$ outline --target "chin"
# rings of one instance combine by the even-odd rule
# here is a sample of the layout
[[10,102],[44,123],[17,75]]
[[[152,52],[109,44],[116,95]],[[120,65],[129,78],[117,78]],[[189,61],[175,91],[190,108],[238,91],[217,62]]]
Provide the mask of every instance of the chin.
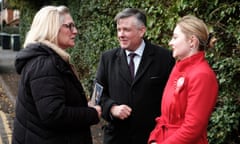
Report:
[[172,56],[175,58],[177,57],[177,55],[173,50]]
[[74,45],[67,45],[63,47],[62,48],[62,49],[66,49],[74,47]]
[[121,45],[122,50],[123,49],[127,49],[128,48],[124,45]]
[[120,46],[124,49],[128,48],[129,45],[126,43],[122,42],[121,41]]
[[74,47],[75,45],[75,43],[72,43],[71,45],[70,43],[68,47]]

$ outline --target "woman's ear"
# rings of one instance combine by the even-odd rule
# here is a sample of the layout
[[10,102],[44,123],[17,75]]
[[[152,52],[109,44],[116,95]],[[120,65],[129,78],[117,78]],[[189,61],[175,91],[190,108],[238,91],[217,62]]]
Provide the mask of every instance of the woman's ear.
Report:
[[190,38],[190,44],[191,48],[198,48],[199,46],[199,42],[198,38],[194,35],[193,34]]

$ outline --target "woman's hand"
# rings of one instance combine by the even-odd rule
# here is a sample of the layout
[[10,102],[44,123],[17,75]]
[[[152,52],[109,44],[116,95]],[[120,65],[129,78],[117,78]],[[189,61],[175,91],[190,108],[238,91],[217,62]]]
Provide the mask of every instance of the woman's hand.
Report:
[[102,112],[101,106],[97,105],[93,106],[93,108],[95,108],[98,113],[99,120],[101,118]]
[[89,103],[88,101],[88,106],[94,108],[96,108],[94,109],[98,112],[98,116],[100,120],[102,114],[102,110],[100,105],[92,105],[94,104],[90,101]]

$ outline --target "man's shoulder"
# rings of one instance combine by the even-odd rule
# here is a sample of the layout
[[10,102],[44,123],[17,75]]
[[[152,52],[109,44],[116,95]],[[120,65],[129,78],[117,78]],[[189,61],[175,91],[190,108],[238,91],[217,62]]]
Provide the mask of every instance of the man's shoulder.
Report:
[[120,47],[115,47],[115,48],[108,50],[104,51],[103,54],[104,56],[108,55],[107,56],[119,54],[122,50]]

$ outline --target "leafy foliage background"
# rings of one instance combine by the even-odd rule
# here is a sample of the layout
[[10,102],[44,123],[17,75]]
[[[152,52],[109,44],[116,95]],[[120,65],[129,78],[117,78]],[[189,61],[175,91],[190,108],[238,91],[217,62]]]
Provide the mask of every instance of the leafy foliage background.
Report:
[[240,144],[240,85],[240,10],[240,2],[233,0],[167,0],[147,0],[143,1],[131,0],[126,1],[118,0],[40,0],[36,1],[28,0],[9,0],[9,4],[13,7],[20,9],[21,13],[20,31],[22,40],[23,41],[26,33],[28,30],[35,12],[41,7],[48,4],[59,5],[67,5],[70,9],[79,32],[75,47],[69,51],[72,57],[72,61],[77,68],[83,84],[88,95],[90,95],[97,67],[101,53],[106,50],[111,49],[118,46],[116,34],[115,24],[113,20],[114,16],[122,9],[128,7],[132,7],[139,8],[145,11],[148,17],[148,28],[146,38],[157,44],[161,45],[168,48],[168,41],[170,40],[175,23],[179,17],[189,14],[195,15],[205,21],[209,28],[215,35],[218,40],[216,47],[207,52],[207,57],[210,64],[216,72],[219,83],[219,98],[215,109],[209,122],[208,137],[211,144]]

